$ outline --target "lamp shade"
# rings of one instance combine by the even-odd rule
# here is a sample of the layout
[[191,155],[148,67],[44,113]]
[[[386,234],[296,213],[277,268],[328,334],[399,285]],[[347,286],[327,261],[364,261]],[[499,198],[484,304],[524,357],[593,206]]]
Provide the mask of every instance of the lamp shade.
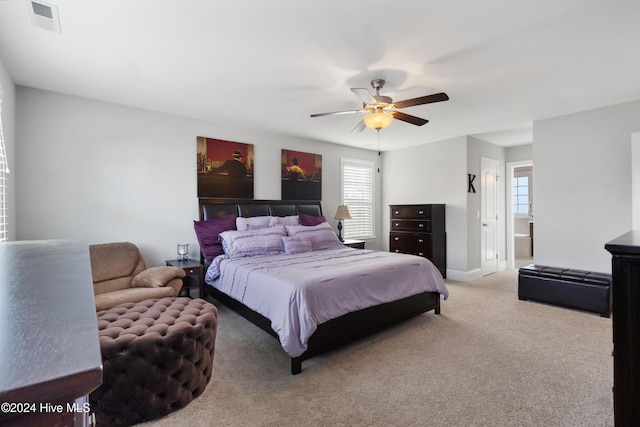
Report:
[[365,125],[370,128],[378,130],[388,127],[391,123],[393,119],[393,114],[382,110],[378,110],[365,116],[364,119]]
[[340,220],[347,219],[351,219],[351,217],[347,206],[343,205],[339,205],[337,209],[334,219],[338,219]]

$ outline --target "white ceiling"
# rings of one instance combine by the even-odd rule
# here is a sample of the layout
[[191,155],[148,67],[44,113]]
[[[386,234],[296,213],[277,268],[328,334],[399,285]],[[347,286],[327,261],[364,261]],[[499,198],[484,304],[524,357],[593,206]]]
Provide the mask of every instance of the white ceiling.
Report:
[[397,120],[379,134],[383,151],[470,134],[505,147],[532,142],[531,127],[534,120],[640,99],[640,0],[423,0],[419,1],[345,0],[302,1],[298,0],[48,0],[59,8],[61,34],[32,26],[28,0],[0,0],[0,56],[16,84],[231,125],[377,150],[377,131],[367,129],[358,135],[351,133],[361,114],[310,118],[311,113],[356,109],[362,106],[350,87],[368,87],[372,78],[384,78],[387,82],[381,93],[397,101],[445,91],[450,101],[403,109],[407,113],[431,120],[420,128]]

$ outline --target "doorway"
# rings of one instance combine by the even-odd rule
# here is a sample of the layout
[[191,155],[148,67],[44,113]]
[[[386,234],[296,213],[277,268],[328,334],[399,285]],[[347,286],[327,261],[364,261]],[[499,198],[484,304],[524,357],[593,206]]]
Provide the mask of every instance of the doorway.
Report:
[[507,164],[507,201],[507,250],[507,267],[512,269],[521,267],[533,263],[535,250],[534,195],[534,184],[533,161],[511,162]]
[[481,212],[481,233],[480,237],[481,245],[481,274],[484,276],[496,272],[498,268],[498,244],[499,240],[498,227],[498,208],[499,204],[498,183],[498,160],[481,157],[481,204],[480,208]]

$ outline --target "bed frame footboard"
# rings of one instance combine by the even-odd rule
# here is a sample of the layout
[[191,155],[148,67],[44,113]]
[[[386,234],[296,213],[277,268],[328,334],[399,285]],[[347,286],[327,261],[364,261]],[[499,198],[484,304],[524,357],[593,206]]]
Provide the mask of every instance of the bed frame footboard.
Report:
[[315,356],[373,334],[410,318],[431,310],[440,315],[440,294],[436,292],[426,292],[399,300],[348,313],[342,316],[319,325],[309,340],[307,350],[302,355],[291,360],[291,373],[295,375],[301,372],[301,362]]
[[[315,356],[329,351],[377,332],[415,316],[433,310],[436,314],[440,314],[440,294],[436,292],[425,292],[399,300],[375,306],[349,313],[320,325],[309,339],[306,351],[300,356],[291,358],[291,374],[296,375],[302,371],[302,362]],[[271,323],[269,319],[252,310],[245,305],[212,287],[207,285],[206,293],[218,301],[224,304],[257,326],[277,338],[277,334],[271,327]]]

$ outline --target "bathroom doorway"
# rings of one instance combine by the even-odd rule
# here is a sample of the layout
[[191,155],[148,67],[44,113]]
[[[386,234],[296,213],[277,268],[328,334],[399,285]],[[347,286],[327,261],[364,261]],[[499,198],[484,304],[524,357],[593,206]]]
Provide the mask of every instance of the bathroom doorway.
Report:
[[533,263],[535,250],[534,198],[533,161],[509,162],[507,168],[508,181],[506,186],[508,194],[507,213],[507,234],[508,268],[518,268]]

